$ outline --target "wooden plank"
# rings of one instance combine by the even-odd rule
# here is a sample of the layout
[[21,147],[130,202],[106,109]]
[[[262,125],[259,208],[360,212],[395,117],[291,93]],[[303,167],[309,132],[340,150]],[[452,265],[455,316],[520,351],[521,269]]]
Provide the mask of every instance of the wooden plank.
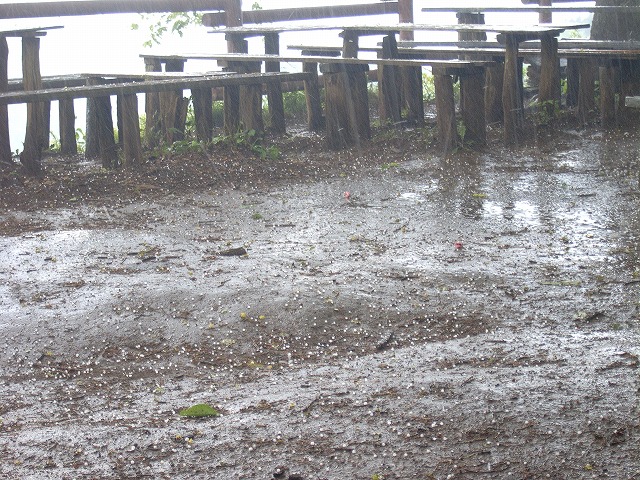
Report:
[[249,84],[254,85],[267,84],[271,82],[294,81],[300,81],[308,79],[308,74],[302,72],[292,73],[272,73],[233,75],[218,77],[206,77],[170,80],[159,80],[144,82],[132,82],[43,90],[32,92],[8,92],[0,95],[0,105],[27,103],[40,101],[57,100],[64,98],[95,98],[107,96],[135,93],[164,92],[179,89],[224,87],[231,85],[238,85]]
[[[398,13],[398,1],[385,1],[385,2],[362,4],[305,7],[295,8],[252,10],[242,12],[242,20],[243,24],[255,24],[285,21],[312,20],[316,20],[320,18],[331,18],[376,15]],[[205,13],[203,16],[203,25],[210,27],[219,27],[226,25],[226,19],[224,13]]]
[[[457,68],[455,67],[465,68],[469,65],[477,65],[482,66],[488,62],[476,60],[467,61],[428,59],[393,59],[375,58],[367,59],[351,57],[345,58],[341,57],[319,56],[301,56],[246,54],[206,54],[185,54],[184,57],[189,59],[225,61],[230,62],[236,61],[251,62],[251,61],[260,62],[303,63],[319,63],[367,65],[421,66],[448,67]],[[351,53],[351,38],[348,42]]]
[[146,13],[214,10],[224,10],[228,0],[67,0],[55,2],[40,2],[5,4],[0,5],[0,18],[6,19],[15,18],[32,18],[89,15],[124,13]]

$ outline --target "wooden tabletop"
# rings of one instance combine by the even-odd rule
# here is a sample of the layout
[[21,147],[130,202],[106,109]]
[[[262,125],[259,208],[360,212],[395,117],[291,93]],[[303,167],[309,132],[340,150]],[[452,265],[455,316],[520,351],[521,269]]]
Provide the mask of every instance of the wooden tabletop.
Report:
[[453,24],[449,25],[439,24],[428,24],[396,23],[398,24],[381,25],[383,24],[342,26],[328,25],[261,25],[223,28],[210,31],[210,33],[223,33],[228,35],[249,36],[266,35],[264,34],[323,30],[336,30],[356,32],[360,34],[377,34],[396,33],[402,31],[483,31],[509,34],[510,33],[560,33],[567,30],[590,28],[590,24],[538,24],[508,25],[476,24]]
[[302,63],[328,63],[359,64],[364,65],[380,63],[384,63],[388,65],[405,66],[416,66],[437,64],[443,66],[467,66],[471,64],[485,65],[485,61],[435,60],[407,59],[384,59],[374,58],[370,59],[360,58],[348,58],[325,56],[292,56],[261,54],[241,54],[235,53],[229,54],[221,53],[217,54],[213,53],[194,53],[190,54],[174,55],[173,58],[201,60],[213,60],[233,62],[269,62]]
[[600,12],[608,12],[631,13],[640,12],[640,7],[636,6],[554,6],[521,5],[510,7],[457,7],[453,6],[449,7],[425,7],[421,9],[424,12],[447,12],[470,13],[508,13],[531,12],[567,12],[578,13],[583,12],[587,13]]
[[13,37],[36,36],[41,36],[46,35],[46,30],[60,29],[65,27],[61,26],[47,26],[45,27],[22,28],[20,29],[0,29],[0,37]]

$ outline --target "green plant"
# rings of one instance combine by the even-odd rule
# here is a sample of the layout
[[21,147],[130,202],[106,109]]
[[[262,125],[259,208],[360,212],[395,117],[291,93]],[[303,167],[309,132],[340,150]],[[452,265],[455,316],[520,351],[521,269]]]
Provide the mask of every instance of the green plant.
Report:
[[[151,38],[142,43],[144,47],[151,47],[160,44],[165,33],[176,33],[182,37],[186,28],[191,25],[202,25],[202,14],[197,12],[172,12],[170,13],[164,13],[160,15],[141,15],[141,19],[145,22],[151,22],[148,27]],[[140,30],[140,24],[134,22],[131,26],[131,30]]]

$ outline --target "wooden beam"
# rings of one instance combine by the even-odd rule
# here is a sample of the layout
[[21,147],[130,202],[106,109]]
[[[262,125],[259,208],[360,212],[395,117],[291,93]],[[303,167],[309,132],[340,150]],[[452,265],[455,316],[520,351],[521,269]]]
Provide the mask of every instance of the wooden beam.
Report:
[[71,0],[73,1],[40,2],[5,4],[0,4],[0,19],[70,16],[105,14],[126,13],[146,13],[214,10],[224,10],[228,0]]
[[231,85],[249,85],[266,84],[273,82],[305,80],[310,77],[305,73],[282,73],[267,73],[196,78],[169,80],[157,80],[145,82],[132,82],[117,84],[98,85],[34,91],[30,92],[11,92],[0,94],[0,105],[28,103],[62,99],[67,98],[94,98],[115,95],[122,95],[134,93],[165,92],[180,89],[224,87]]
[[[294,8],[273,9],[242,11],[242,24],[251,24],[268,23],[282,21],[313,20],[324,18],[329,18],[372,15],[387,14],[398,13],[398,1],[387,1],[377,3],[346,5],[323,6]],[[230,26],[226,24],[226,15],[223,11],[218,13],[205,13],[203,16],[203,25],[210,27]]]

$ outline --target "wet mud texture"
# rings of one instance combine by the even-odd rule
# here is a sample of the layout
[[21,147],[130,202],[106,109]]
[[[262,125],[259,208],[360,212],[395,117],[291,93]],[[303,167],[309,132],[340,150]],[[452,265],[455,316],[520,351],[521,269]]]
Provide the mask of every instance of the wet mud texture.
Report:
[[[640,233],[638,177],[640,137],[636,131],[607,134],[594,130],[550,132],[516,151],[503,150],[495,139],[483,154],[461,151],[444,160],[425,145],[421,131],[385,133],[364,149],[330,154],[312,136],[283,141],[281,160],[262,160],[247,152],[217,152],[170,160],[159,160],[136,173],[106,173],[87,165],[51,158],[45,180],[28,180],[15,171],[3,172],[0,250],[0,479],[149,478],[292,479],[640,479],[639,341]],[[178,411],[201,402],[220,410],[221,416],[198,419],[183,418]]]

